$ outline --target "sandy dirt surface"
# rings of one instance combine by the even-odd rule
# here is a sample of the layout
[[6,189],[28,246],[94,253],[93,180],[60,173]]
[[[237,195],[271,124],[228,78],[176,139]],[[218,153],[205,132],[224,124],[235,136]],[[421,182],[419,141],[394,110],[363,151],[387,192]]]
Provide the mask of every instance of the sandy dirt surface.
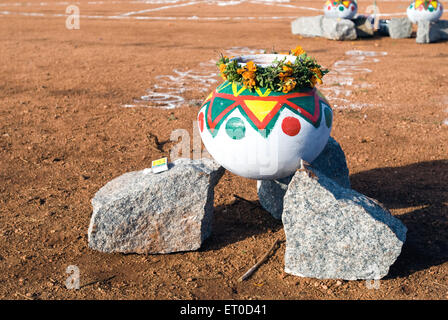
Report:
[[[223,1],[77,1],[81,16],[80,30],[66,30],[66,2],[12,2],[0,3],[0,298],[5,299],[448,299],[448,43],[417,45],[414,39],[377,38],[347,42],[300,38],[291,34],[290,23],[294,17],[317,14],[320,6],[317,1],[295,1],[265,4],[261,1],[233,1],[233,5],[223,5]],[[403,252],[377,290],[367,289],[365,281],[317,280],[292,276],[284,273],[284,245],[245,283],[236,280],[265,253],[276,239],[284,237],[282,226],[258,205],[255,182],[227,173],[216,188],[214,232],[198,252],[143,256],[99,253],[87,248],[87,230],[92,210],[90,200],[97,190],[113,178],[126,172],[148,168],[151,160],[168,155],[171,147],[170,133],[178,128],[191,132],[201,100],[220,82],[213,64],[220,52],[240,54],[274,48],[286,52],[300,44],[322,64],[332,70],[321,87],[335,107],[334,136],[346,153],[353,188],[384,203],[409,229]],[[81,273],[81,290],[65,289],[66,267],[77,265]],[[378,1],[381,13],[398,16],[405,11],[408,1]],[[360,1],[360,12],[364,12],[371,1]],[[360,55],[364,57],[361,65],[355,63]],[[343,66],[350,67],[344,75]]]

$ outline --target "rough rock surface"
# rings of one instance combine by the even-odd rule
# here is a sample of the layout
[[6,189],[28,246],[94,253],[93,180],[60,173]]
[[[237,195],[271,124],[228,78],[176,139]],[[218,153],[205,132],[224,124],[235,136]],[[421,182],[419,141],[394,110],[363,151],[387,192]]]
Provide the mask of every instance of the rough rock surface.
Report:
[[[320,155],[311,163],[312,167],[318,170],[341,185],[346,188],[350,188],[349,171],[348,169],[345,155],[341,147],[337,141],[331,137],[330,137],[326,146]],[[259,201],[261,205],[266,211],[270,212],[273,217],[277,219],[281,219],[283,208],[283,198],[287,190],[288,185],[292,178],[292,176],[277,180],[266,180],[258,181],[257,185]]]
[[412,22],[406,17],[402,17],[404,18],[395,18],[391,19],[388,23],[388,28],[390,37],[394,39],[409,38],[411,37],[412,33]]
[[323,14],[318,16],[304,17],[298,18],[291,23],[292,33],[306,37],[323,37],[322,22],[324,18]]
[[416,42],[421,44],[426,43],[431,43],[443,40],[448,40],[448,20],[440,20],[436,22],[420,21],[418,23]]
[[323,37],[334,40],[355,40],[357,37],[355,25],[353,21],[346,19],[337,19],[327,18],[322,15],[309,17],[301,17],[293,21],[291,24],[292,33],[306,37]]
[[155,174],[149,169],[127,173],[109,182],[97,192],[92,200],[93,212],[88,232],[88,243],[91,248],[103,252],[142,253],[167,253],[194,250],[198,249],[211,232],[213,209],[214,188],[224,172],[223,168],[211,159],[194,160],[180,159],[171,164],[168,171]]
[[324,18],[322,21],[323,36],[328,39],[335,40],[341,40],[339,41],[348,40],[353,40],[357,39],[357,34],[354,22],[350,20],[346,19],[332,19]]
[[379,35],[384,36],[390,36],[389,33],[389,25],[390,19],[380,19],[379,22],[378,29],[377,31]]
[[340,145],[334,138],[330,137],[328,141],[326,146],[319,156],[311,163],[311,166],[324,174],[329,178],[333,180],[345,188],[350,188],[351,186],[349,176],[349,171],[346,159],[345,154]]
[[374,30],[372,24],[368,18],[364,16],[359,16],[356,18],[351,20],[355,23],[356,32],[358,38],[369,38],[374,36]]
[[289,184],[293,176],[290,176],[285,178],[274,180],[261,180],[257,181],[257,191],[260,204],[263,208],[267,211],[276,219],[281,220],[283,209],[283,199],[286,192]]
[[282,219],[286,236],[285,271],[294,275],[323,279],[344,279],[348,280],[367,279],[379,279],[387,275],[389,268],[395,261],[401,252],[402,246],[405,242],[407,229],[402,223],[374,200],[363,195],[353,190],[344,188],[318,171],[313,169],[315,176],[311,175],[306,172],[297,172],[291,181],[284,198],[284,208]]

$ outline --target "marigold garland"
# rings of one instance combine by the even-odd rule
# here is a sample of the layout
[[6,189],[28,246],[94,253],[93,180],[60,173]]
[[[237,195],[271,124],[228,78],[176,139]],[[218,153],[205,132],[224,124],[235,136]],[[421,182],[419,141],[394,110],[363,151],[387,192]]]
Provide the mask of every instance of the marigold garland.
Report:
[[245,66],[240,67],[236,59],[231,59],[222,55],[217,64],[222,78],[230,82],[234,82],[244,86],[251,90],[258,87],[266,87],[279,92],[287,93],[297,88],[313,88],[318,84],[322,84],[322,77],[330,71],[321,67],[314,58],[308,56],[300,45],[286,54],[298,56],[293,64],[285,59],[280,61],[275,60],[271,66],[265,67],[258,66],[252,61],[247,62]]

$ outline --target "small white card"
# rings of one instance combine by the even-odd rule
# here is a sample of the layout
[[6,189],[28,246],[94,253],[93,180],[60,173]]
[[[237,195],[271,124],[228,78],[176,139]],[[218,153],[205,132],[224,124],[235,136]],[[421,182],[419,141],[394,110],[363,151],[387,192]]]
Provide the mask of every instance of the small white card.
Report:
[[152,172],[154,173],[158,173],[169,170],[168,169],[168,162],[167,157],[166,157],[152,161]]

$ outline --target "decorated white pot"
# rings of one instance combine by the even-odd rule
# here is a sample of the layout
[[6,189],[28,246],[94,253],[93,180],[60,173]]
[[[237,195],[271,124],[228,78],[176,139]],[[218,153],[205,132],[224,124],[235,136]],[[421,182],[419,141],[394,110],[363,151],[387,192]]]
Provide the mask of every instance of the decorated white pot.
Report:
[[[252,90],[234,82],[226,81],[219,86],[207,97],[198,113],[198,121],[201,138],[207,150],[219,164],[235,174],[245,177],[258,180],[283,178],[292,174],[300,167],[301,158],[310,163],[322,152],[329,138],[332,126],[333,113],[329,103],[321,93],[315,88],[296,88],[286,93],[276,91],[263,87],[258,87]],[[272,55],[254,55],[238,57],[239,61],[252,61],[258,66],[266,66],[279,57],[294,61],[296,56]]]
[[438,1],[434,1],[416,0],[418,1],[413,1],[410,5],[407,10],[407,15],[410,20],[414,23],[418,23],[418,21],[427,21],[434,22],[439,20],[443,13],[443,5]]
[[356,1],[330,1],[330,0],[325,3],[324,10],[325,17],[331,18],[352,19],[356,15],[358,7]]

